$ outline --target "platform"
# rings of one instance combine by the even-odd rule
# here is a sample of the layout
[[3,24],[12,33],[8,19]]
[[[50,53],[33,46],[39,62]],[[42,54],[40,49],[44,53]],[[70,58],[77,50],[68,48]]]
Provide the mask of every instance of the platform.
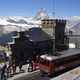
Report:
[[67,72],[60,75],[54,78],[50,79],[51,80],[80,80],[80,66],[76,68]]

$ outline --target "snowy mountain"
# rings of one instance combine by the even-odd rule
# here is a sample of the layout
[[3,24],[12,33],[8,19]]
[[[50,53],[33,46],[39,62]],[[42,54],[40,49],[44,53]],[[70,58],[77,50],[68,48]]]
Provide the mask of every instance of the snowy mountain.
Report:
[[[44,19],[51,19],[51,18],[47,13],[45,9],[41,8],[35,17],[28,17],[14,16],[4,17],[0,17],[0,35],[3,34],[9,33],[15,31],[28,30],[29,28],[36,27],[42,27],[40,26],[41,24],[41,20]],[[79,32],[80,26],[80,16],[74,16],[70,18],[69,17],[63,18],[67,20],[66,27],[66,31],[69,32],[67,31],[72,30],[74,32],[78,30]]]
[[[12,39],[11,38],[14,34],[15,31],[19,31],[24,30],[24,31],[30,28],[35,27],[40,27],[41,21],[43,19],[45,19],[49,18],[51,18],[46,15],[47,17],[44,16],[45,17],[43,18],[43,15],[45,15],[44,10],[42,10],[35,18],[35,19],[31,17],[26,17],[16,16],[4,17],[0,17],[0,44],[7,44],[8,41],[9,43]],[[80,35],[80,20],[76,19],[77,20],[73,20],[67,19],[66,27],[65,31],[68,32],[69,32],[69,30],[73,31],[73,34],[78,35]]]
[[0,17],[0,35],[3,31],[3,34],[8,33],[13,31],[26,30],[32,27],[40,27],[41,23],[41,20],[44,19],[49,19],[50,18],[45,10],[46,9],[41,8],[43,9],[40,9],[40,10],[34,18],[30,17],[26,17],[16,16],[4,17]]
[[44,8],[41,8],[40,10],[35,17],[34,20],[38,20],[47,19],[51,18],[47,13]]
[[74,20],[67,20],[66,29],[67,33],[68,32],[71,30],[72,31],[74,35],[80,35],[80,20],[76,19]]
[[80,35],[80,21],[76,21],[75,23],[76,23],[72,28],[74,31],[75,36],[76,35]]
[[0,17],[0,31],[3,30],[3,33],[8,33],[9,32],[21,30],[25,30],[29,28],[34,26],[37,27],[39,26],[41,22],[40,21],[36,21],[32,19],[34,18],[29,18],[17,16],[14,16],[10,17]]

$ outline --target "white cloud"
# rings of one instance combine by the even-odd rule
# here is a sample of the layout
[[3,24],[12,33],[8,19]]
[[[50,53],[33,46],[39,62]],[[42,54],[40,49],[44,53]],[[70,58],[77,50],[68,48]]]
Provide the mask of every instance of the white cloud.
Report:
[[75,16],[67,17],[67,16],[63,19],[72,20],[80,20],[80,16]]
[[80,16],[74,16],[71,18],[76,19],[80,19]]

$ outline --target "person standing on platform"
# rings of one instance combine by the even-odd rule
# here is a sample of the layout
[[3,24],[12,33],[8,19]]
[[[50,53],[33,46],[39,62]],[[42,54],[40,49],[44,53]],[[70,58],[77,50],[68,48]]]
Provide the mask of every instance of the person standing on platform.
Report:
[[12,65],[13,73],[14,75],[16,72],[16,65],[14,64]]
[[22,70],[22,62],[19,63],[19,69],[21,73]]
[[36,66],[37,66],[35,61],[33,61],[33,70],[36,70]]
[[7,65],[5,63],[1,71],[1,80],[3,79],[4,80],[5,78],[5,72]]

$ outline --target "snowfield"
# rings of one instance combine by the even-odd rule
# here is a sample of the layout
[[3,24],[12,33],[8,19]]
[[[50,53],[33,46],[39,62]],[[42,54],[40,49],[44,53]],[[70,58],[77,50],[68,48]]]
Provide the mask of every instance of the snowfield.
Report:
[[[41,20],[44,19],[51,19],[53,18],[49,16],[45,10],[46,9],[41,8],[35,17],[29,17],[15,16],[4,17],[0,17],[0,34],[4,34],[9,33],[15,31],[20,31],[23,30],[21,31],[28,30],[29,28],[36,27],[41,27]],[[65,31],[68,32],[69,32],[69,30],[73,31],[74,35],[75,34],[79,33],[78,34],[80,33],[80,17],[79,15],[79,19],[77,15],[74,20],[74,15],[72,19],[71,17],[71,19],[67,17],[68,18],[63,18],[67,20],[66,27]]]

